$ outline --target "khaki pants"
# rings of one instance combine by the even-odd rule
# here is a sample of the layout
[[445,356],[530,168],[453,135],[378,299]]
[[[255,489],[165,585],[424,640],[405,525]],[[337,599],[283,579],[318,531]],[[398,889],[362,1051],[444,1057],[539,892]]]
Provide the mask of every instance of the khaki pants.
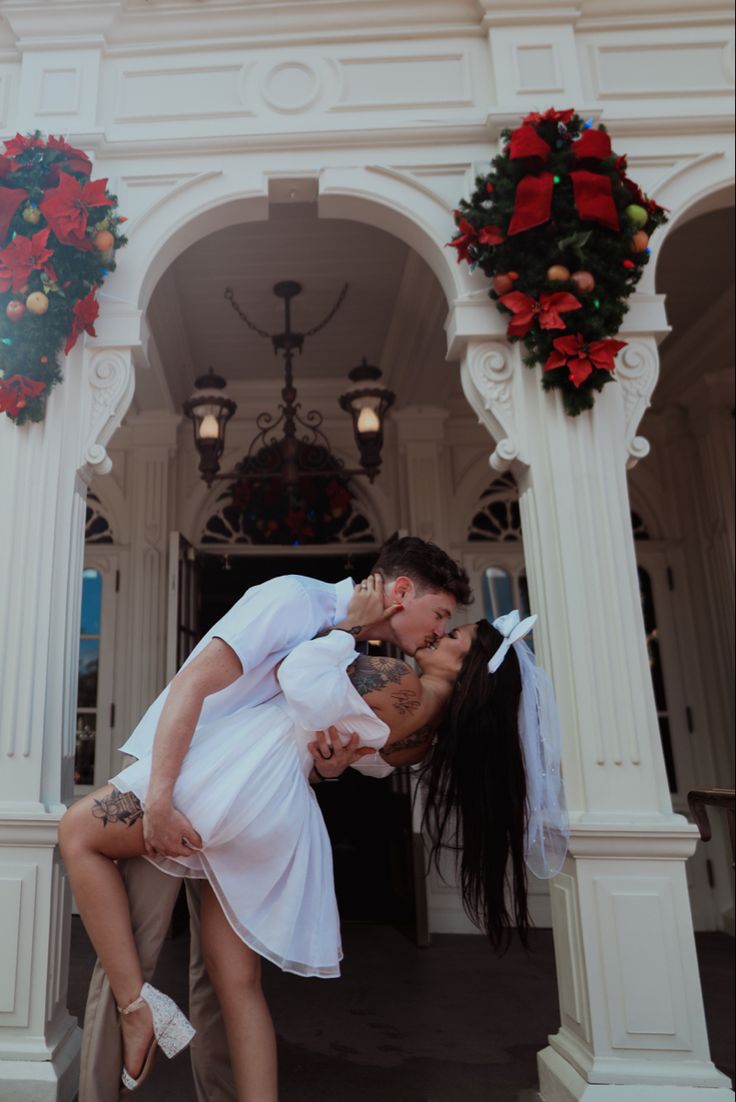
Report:
[[[225,1032],[218,1001],[208,979],[201,956],[199,933],[199,881],[186,880],[190,916],[191,938],[189,981],[190,1001],[188,1014],[198,1032],[190,1048],[193,1075],[198,1102],[235,1102],[236,1097],[231,1072]],[[115,1004],[104,972],[97,961],[92,977],[85,1012],[78,1102],[118,1102],[122,1061],[120,1034]],[[142,857],[118,862],[128,892],[133,930],[145,980],[151,980],[170,923],[172,911],[181,885],[181,880],[161,872]]]

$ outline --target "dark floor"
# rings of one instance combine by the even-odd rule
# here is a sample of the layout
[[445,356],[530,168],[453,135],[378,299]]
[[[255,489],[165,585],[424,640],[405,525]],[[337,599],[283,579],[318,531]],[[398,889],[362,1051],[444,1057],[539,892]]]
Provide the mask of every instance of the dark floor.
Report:
[[[265,983],[279,1038],[282,1102],[532,1102],[536,1097],[536,1053],[559,1024],[551,931],[535,931],[534,953],[528,956],[515,946],[499,961],[479,936],[436,936],[430,949],[418,949],[393,928],[383,925],[348,923],[343,928],[345,958],[341,980],[307,980],[284,974],[267,964]],[[734,940],[724,934],[698,934],[698,950],[713,1060],[722,1071],[734,1076]],[[140,1091],[140,1102],[193,1102],[195,1097],[186,1055],[171,1062],[160,1059],[148,1086]],[[74,918],[69,1007],[80,1019],[93,956],[79,919]],[[167,941],[156,981],[174,997],[185,1002],[187,942],[185,937]]]

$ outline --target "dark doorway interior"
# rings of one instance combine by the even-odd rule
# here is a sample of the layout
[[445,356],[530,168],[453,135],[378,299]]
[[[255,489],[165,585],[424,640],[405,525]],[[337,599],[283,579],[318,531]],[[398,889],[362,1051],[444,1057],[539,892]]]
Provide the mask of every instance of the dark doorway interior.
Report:
[[[395,923],[414,938],[416,925],[413,839],[408,782],[397,776],[376,781],[349,768],[339,781],[319,784],[315,790],[332,841],[337,900],[343,921],[375,921]],[[366,576],[375,561],[375,553],[288,556],[266,553],[262,556],[206,554],[198,555],[201,576],[200,634],[204,634],[251,586],[285,574],[302,574],[335,583],[349,575],[356,579]]]

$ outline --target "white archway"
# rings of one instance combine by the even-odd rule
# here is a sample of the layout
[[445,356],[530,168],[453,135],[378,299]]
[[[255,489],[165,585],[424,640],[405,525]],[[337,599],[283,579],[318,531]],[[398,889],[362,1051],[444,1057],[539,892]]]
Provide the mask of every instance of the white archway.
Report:
[[664,243],[675,229],[699,215],[734,205],[734,173],[733,166],[721,151],[698,156],[691,161],[678,164],[669,175],[654,191],[652,197],[670,212],[670,221],[652,238],[652,255],[639,287],[639,291],[653,293],[657,287],[658,277],[658,263]]

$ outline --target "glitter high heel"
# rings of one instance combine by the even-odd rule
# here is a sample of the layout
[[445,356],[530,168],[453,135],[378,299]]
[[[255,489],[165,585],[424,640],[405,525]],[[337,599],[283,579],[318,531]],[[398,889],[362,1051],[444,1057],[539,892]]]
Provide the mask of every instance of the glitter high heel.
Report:
[[144,983],[138,998],[124,1008],[117,1008],[121,1015],[126,1015],[141,1009],[145,1004],[150,1008],[153,1021],[154,1035],[137,1079],[133,1078],[123,1066],[121,1078],[125,1093],[135,1090],[147,1079],[152,1067],[157,1046],[161,1049],[168,1058],[172,1058],[190,1043],[196,1032],[180,1009],[168,996],[154,988],[149,983]]

